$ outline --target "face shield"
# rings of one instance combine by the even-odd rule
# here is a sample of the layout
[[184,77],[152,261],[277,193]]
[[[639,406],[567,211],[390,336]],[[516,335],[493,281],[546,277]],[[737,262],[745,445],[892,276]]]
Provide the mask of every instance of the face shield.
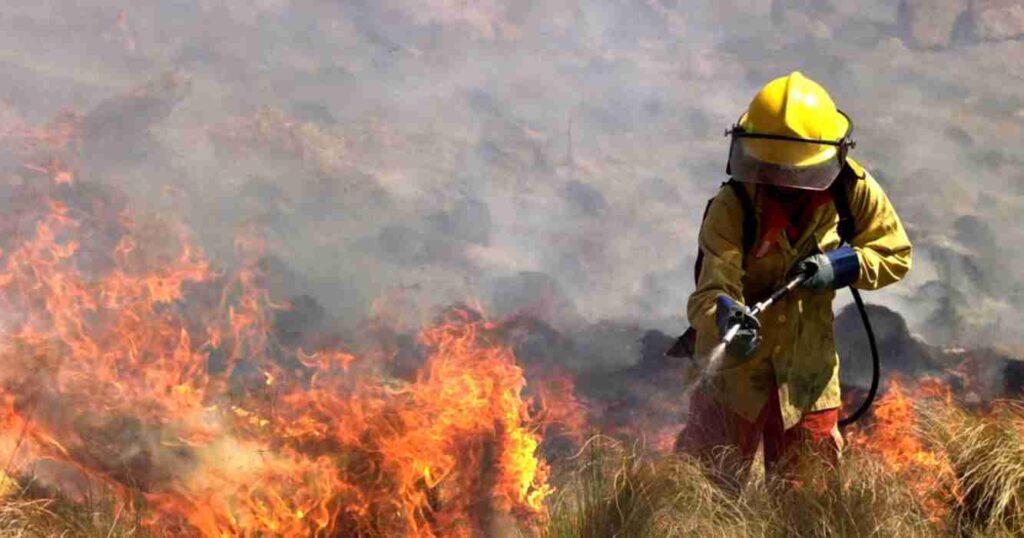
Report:
[[738,181],[782,187],[821,191],[829,187],[845,165],[848,151],[857,145],[852,138],[853,125],[850,121],[846,134],[837,141],[807,139],[780,135],[749,133],[737,124],[725,134],[732,138],[727,172]]

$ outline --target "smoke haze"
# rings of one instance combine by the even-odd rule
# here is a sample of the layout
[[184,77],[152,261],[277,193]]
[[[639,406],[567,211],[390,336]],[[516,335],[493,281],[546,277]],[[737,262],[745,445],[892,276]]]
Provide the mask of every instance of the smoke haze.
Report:
[[[1020,305],[1023,228],[1018,225],[1024,187],[1020,142],[1024,125],[1024,42],[986,34],[964,14],[950,18],[949,28],[918,28],[911,2],[838,2],[823,0],[741,0],[719,1],[630,0],[478,1],[152,0],[133,2],[51,0],[6,6],[0,21],[0,122],[5,126],[42,124],[70,109],[82,115],[85,142],[75,163],[84,180],[107,185],[153,213],[182,217],[214,259],[231,260],[239,235],[265,239],[267,263],[289,294],[309,294],[335,318],[354,323],[376,308],[398,310],[412,326],[439,305],[476,298],[497,315],[526,311],[557,326],[575,327],[610,319],[674,333],[683,330],[701,211],[724,177],[727,142],[722,135],[765,81],[797,69],[824,85],[856,124],[857,156],[885,186],[915,241],[915,266],[907,282],[869,296],[903,313],[912,329],[939,345],[982,341],[1016,347],[1020,341]],[[19,173],[22,162],[0,154],[6,177]]]

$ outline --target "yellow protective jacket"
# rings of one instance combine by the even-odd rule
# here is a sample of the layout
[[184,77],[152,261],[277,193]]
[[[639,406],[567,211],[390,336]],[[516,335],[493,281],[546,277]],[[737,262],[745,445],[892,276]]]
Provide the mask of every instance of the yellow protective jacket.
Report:
[[[777,386],[785,428],[793,427],[806,412],[840,407],[839,364],[835,347],[832,303],[836,292],[799,288],[761,315],[761,344],[756,354],[745,362],[726,355],[720,374],[711,378],[712,392],[716,399],[749,421],[754,421],[767,401],[773,386]],[[791,243],[783,231],[778,246],[759,259],[743,251],[743,207],[731,188],[722,188],[710,204],[699,237],[699,246],[703,253],[702,270],[695,290],[688,300],[688,319],[697,332],[696,355],[701,368],[706,367],[709,353],[720,339],[716,321],[716,297],[722,293],[751,306],[785,283],[787,274],[797,262],[817,251],[825,252],[839,247],[838,216],[834,204],[825,204],[818,209],[795,243]],[[848,159],[851,169],[860,177],[850,190],[849,203],[856,227],[852,243],[860,260],[860,275],[854,287],[867,290],[877,289],[900,280],[911,268],[911,245],[901,222],[889,200],[874,178],[852,159]],[[755,185],[744,184],[755,208],[759,238],[761,219],[761,194]]]

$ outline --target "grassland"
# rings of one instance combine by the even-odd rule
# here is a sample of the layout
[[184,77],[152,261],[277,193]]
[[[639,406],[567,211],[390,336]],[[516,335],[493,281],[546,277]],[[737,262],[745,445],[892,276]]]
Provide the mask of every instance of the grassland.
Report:
[[[856,443],[847,449],[838,469],[808,464],[799,470],[798,485],[784,484],[756,473],[739,493],[728,493],[715,487],[699,464],[682,457],[649,451],[639,446],[599,436],[590,439],[573,457],[556,461],[553,481],[558,490],[550,499],[548,519],[532,530],[517,529],[514,534],[561,538],[672,536],[786,537],[876,536],[883,537],[984,536],[1024,536],[1024,407],[1007,402],[984,412],[968,412],[948,402],[929,400],[917,403],[913,431],[920,453],[898,455],[905,461],[889,461],[892,455],[869,443]],[[161,534],[143,530],[144,509],[132,510],[103,499],[74,502],[50,496],[32,485],[17,484],[8,479],[4,485],[5,500],[0,503],[0,536],[31,536],[141,537]]]

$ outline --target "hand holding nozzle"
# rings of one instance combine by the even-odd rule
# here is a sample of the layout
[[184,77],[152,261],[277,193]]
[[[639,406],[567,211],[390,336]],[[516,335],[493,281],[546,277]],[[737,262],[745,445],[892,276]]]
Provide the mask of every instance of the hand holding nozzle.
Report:
[[716,314],[719,332],[722,336],[722,342],[730,355],[739,358],[748,358],[755,353],[760,342],[760,324],[754,311],[744,305],[740,304],[727,295],[720,295],[717,300],[717,310]]
[[760,342],[760,325],[757,316],[802,283],[814,273],[808,272],[801,272],[793,277],[783,286],[766,299],[749,308],[740,304],[727,295],[719,295],[717,302],[717,310],[716,315],[720,333],[727,352],[732,356],[743,359],[748,358],[755,353]]

